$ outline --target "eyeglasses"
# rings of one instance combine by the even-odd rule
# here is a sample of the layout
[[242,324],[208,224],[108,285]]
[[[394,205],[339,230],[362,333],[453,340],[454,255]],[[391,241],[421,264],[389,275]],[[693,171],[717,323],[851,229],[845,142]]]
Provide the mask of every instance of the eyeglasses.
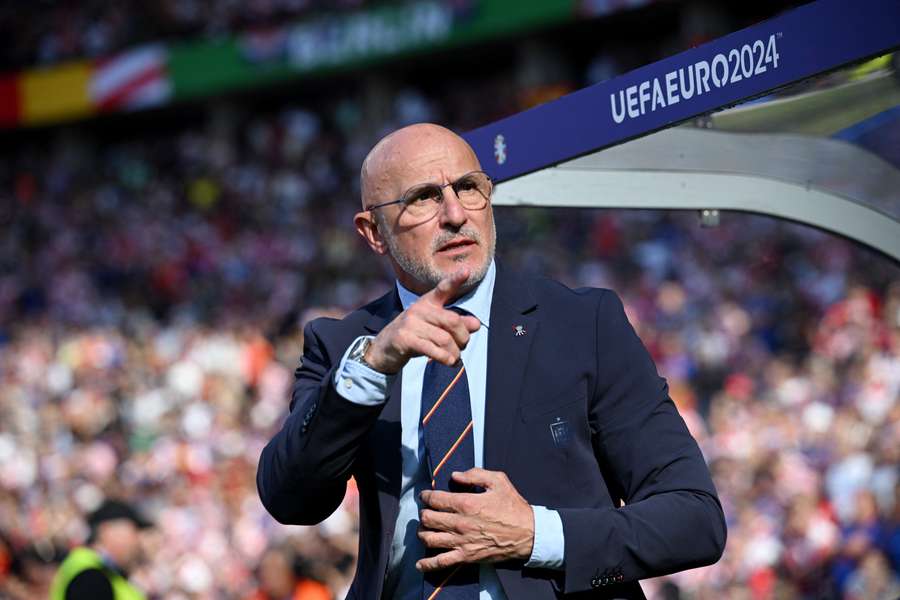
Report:
[[452,182],[443,185],[434,183],[416,185],[405,192],[400,199],[366,207],[368,211],[395,204],[401,204],[405,213],[416,219],[425,219],[430,218],[437,213],[444,199],[444,188],[451,187],[463,208],[470,210],[479,210],[486,207],[491,196],[493,188],[493,181],[487,174],[481,171],[474,171],[464,175]]

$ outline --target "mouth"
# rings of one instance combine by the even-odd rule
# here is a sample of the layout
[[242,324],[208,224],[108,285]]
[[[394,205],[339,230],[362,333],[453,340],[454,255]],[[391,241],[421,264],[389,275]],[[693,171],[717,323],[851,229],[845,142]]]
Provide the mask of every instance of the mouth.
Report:
[[457,251],[463,251],[471,246],[477,245],[475,241],[467,238],[460,238],[449,242],[440,246],[437,251],[440,253],[451,253]]

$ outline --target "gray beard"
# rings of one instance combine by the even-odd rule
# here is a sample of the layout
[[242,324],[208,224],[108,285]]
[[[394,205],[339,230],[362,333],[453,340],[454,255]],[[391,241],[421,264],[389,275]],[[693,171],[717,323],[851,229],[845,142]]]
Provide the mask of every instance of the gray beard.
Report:
[[[451,275],[453,272],[442,272],[419,258],[406,254],[399,248],[393,235],[384,235],[385,241],[391,256],[404,272],[425,285],[429,289],[436,287],[441,280]],[[468,291],[474,288],[485,276],[494,257],[496,242],[496,234],[495,223],[491,221],[490,241],[483,264],[471,272],[462,289]],[[483,247],[483,240],[479,233],[475,230],[464,227],[457,232],[443,231],[434,241],[431,248],[432,252],[454,239],[463,237],[474,241]],[[457,261],[462,262],[465,257],[458,257]]]

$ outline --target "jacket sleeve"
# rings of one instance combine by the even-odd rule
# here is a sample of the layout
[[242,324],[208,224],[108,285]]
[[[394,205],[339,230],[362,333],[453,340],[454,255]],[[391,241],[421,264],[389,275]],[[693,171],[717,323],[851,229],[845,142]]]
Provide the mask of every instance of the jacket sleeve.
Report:
[[281,429],[265,447],[261,454],[257,474],[257,487],[263,505],[274,518],[284,524],[312,525],[321,522],[336,510],[343,498],[359,446],[382,410],[382,406],[365,406],[352,403],[338,394],[333,385],[334,373],[340,359],[332,360],[318,331],[324,321],[316,320],[307,324],[304,331],[304,350],[301,363],[295,374],[290,413]]
[[590,412],[594,450],[614,498],[622,499],[624,506],[613,508],[560,508],[565,540],[564,592],[569,593],[647,578],[714,563],[721,557],[727,536],[724,515],[705,460],[669,396],[666,381],[660,377],[650,356],[628,321],[621,302],[613,292],[604,292],[597,310],[597,376]]

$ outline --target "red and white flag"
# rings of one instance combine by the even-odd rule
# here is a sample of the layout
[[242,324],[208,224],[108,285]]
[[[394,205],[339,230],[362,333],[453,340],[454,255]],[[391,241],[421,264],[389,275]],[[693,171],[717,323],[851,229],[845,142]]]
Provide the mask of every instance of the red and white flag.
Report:
[[167,49],[160,45],[144,46],[96,61],[89,85],[89,92],[91,99],[101,112],[128,110],[151,107],[165,103],[172,96],[172,84],[167,73]]

